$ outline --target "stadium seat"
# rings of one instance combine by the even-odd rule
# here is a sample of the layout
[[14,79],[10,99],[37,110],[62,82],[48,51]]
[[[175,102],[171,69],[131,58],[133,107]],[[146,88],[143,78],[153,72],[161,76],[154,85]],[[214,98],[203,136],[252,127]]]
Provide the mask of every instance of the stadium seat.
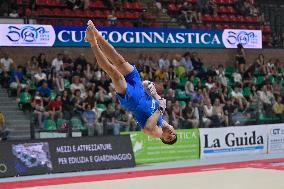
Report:
[[74,12],[74,16],[77,17],[85,17],[85,12],[82,10],[78,9],[73,11]]
[[186,106],[186,102],[184,101],[179,101],[179,104],[181,108],[185,108]]
[[208,23],[205,24],[205,29],[212,29],[212,24]]
[[217,24],[216,23],[215,28],[219,30],[223,29],[223,26],[221,24]]
[[256,85],[258,86],[262,86],[262,84],[263,84],[265,80],[265,76],[258,76],[256,80]]
[[236,22],[237,20],[236,16],[234,15],[230,15],[229,17],[229,21],[232,22]]
[[60,119],[57,119],[56,123],[57,129],[63,129],[59,127],[63,126],[61,125],[68,124],[68,121],[64,119],[58,118]]
[[202,20],[206,22],[208,21],[209,22],[213,21],[212,20],[212,16],[208,14],[206,14],[202,16]]
[[57,1],[55,0],[46,0],[46,5],[49,6],[57,6]]
[[63,15],[62,11],[58,8],[55,8],[53,11],[53,15],[56,16],[63,16]]
[[73,129],[76,130],[86,130],[86,128],[84,127],[82,122],[80,118],[78,117],[72,117],[70,121],[72,127],[72,131]]
[[139,11],[140,10],[142,10],[142,6],[140,2],[133,2],[131,6],[133,10],[134,9]]
[[197,87],[198,83],[199,83],[200,79],[199,77],[194,77],[193,82],[194,87]]
[[50,9],[46,8],[43,8],[40,12],[39,10],[39,14],[43,16],[49,16],[53,15],[53,14]]
[[80,26],[84,25],[81,20],[73,20],[72,23],[72,25],[76,26]]
[[23,4],[23,0],[17,0],[17,5],[22,5]]
[[128,21],[123,21],[122,24],[123,27],[133,27],[133,23],[132,23]]
[[235,7],[230,6],[228,7],[227,8],[227,13],[232,14],[236,14],[236,12],[234,8]]
[[184,76],[182,77],[180,77],[179,80],[178,87],[182,89],[184,89],[187,81],[188,81],[188,78]]
[[231,77],[232,75],[235,71],[234,67],[230,66],[229,66],[225,68],[225,76],[227,77]]
[[242,15],[238,15],[236,18],[236,21],[239,22],[243,22],[244,21],[244,17]]
[[243,96],[245,97],[249,97],[251,94],[251,88],[249,87],[244,87],[243,90]]
[[25,15],[27,16],[31,16],[32,14],[32,12],[30,8],[26,8],[25,11]]
[[105,104],[98,104],[97,103],[96,108],[103,110],[102,111],[106,110],[106,108]]
[[47,5],[47,0],[36,0],[36,5],[41,6]]
[[226,7],[222,6],[219,7],[217,12],[220,14],[227,13],[227,11]]
[[43,125],[43,129],[48,131],[52,131],[57,130],[56,124],[55,121],[54,121],[51,119],[45,119]]
[[221,16],[215,15],[212,16],[212,21],[217,22],[218,22],[222,21],[220,17]]
[[264,33],[271,33],[271,29],[270,26],[266,25],[262,27],[263,34]]
[[92,8],[99,9],[104,9],[105,7],[103,1],[97,0],[94,2],[90,3],[90,7]]
[[221,15],[220,18],[222,22],[226,22],[230,21],[230,18],[226,15]]
[[151,22],[150,27],[156,28],[160,28],[161,26],[159,22]]
[[125,1],[125,3],[124,1],[122,5],[123,9],[129,10],[127,9],[132,9],[132,5],[131,7],[132,4],[127,1]]
[[114,13],[115,17],[119,18],[117,19],[125,18],[124,12],[117,11]]
[[225,1],[223,0],[215,0],[215,3],[218,4],[225,4]]
[[174,4],[169,4],[168,7],[168,9],[167,9],[169,13],[174,13],[179,11],[179,8]]
[[253,22],[252,17],[250,16],[245,16],[244,18],[244,22]]
[[63,13],[64,17],[74,17],[74,11],[71,10],[66,8],[66,9],[63,10]]
[[232,5],[235,3],[234,0],[226,0],[226,3]]

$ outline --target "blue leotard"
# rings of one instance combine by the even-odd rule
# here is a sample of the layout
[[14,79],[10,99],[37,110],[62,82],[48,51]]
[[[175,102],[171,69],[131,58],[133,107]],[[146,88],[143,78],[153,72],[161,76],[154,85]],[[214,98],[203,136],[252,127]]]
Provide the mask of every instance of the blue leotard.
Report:
[[[159,100],[154,99],[153,97],[147,94],[143,87],[140,76],[135,66],[134,67],[133,71],[125,76],[125,79],[127,83],[127,86],[125,94],[118,94],[117,92],[117,97],[122,107],[131,112],[139,125],[143,130],[147,120],[154,112],[159,106],[160,104]],[[162,126],[162,116],[160,115],[156,124],[160,127]]]

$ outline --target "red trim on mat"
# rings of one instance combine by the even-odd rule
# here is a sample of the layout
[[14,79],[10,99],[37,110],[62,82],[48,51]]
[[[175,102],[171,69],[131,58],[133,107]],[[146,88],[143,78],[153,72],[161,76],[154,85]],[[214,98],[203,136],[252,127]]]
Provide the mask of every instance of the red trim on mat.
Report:
[[244,162],[228,163],[209,165],[196,166],[176,168],[156,169],[152,170],[134,171],[127,172],[111,173],[92,175],[75,176],[69,177],[49,178],[43,179],[27,180],[23,181],[7,182],[0,183],[1,189],[23,188],[30,187],[41,186],[56,185],[73,183],[90,182],[108,180],[124,179],[129,178],[141,177],[161,175],[176,174],[196,172],[200,172],[213,170],[220,169],[230,169],[250,167],[261,168],[263,167],[254,165],[264,165],[263,168],[265,168],[265,165],[269,164],[273,162],[284,162],[284,158],[279,159],[257,160]]

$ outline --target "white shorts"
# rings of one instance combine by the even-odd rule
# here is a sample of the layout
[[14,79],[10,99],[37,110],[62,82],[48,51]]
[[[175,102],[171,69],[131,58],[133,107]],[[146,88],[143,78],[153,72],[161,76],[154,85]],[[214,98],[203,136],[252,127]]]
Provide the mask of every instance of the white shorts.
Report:
[[[15,89],[17,89],[18,85],[18,83],[17,82],[13,82],[10,84],[10,88]],[[25,88],[26,86],[26,84],[20,84],[22,88]]]

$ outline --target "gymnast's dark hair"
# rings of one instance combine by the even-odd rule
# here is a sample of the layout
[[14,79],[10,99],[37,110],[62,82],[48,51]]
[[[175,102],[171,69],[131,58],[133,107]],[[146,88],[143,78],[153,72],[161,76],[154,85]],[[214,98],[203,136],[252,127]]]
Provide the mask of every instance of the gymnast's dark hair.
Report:
[[174,139],[170,141],[165,141],[164,139],[160,138],[163,143],[165,144],[172,145],[176,143],[177,141],[177,134],[175,134],[175,139]]

